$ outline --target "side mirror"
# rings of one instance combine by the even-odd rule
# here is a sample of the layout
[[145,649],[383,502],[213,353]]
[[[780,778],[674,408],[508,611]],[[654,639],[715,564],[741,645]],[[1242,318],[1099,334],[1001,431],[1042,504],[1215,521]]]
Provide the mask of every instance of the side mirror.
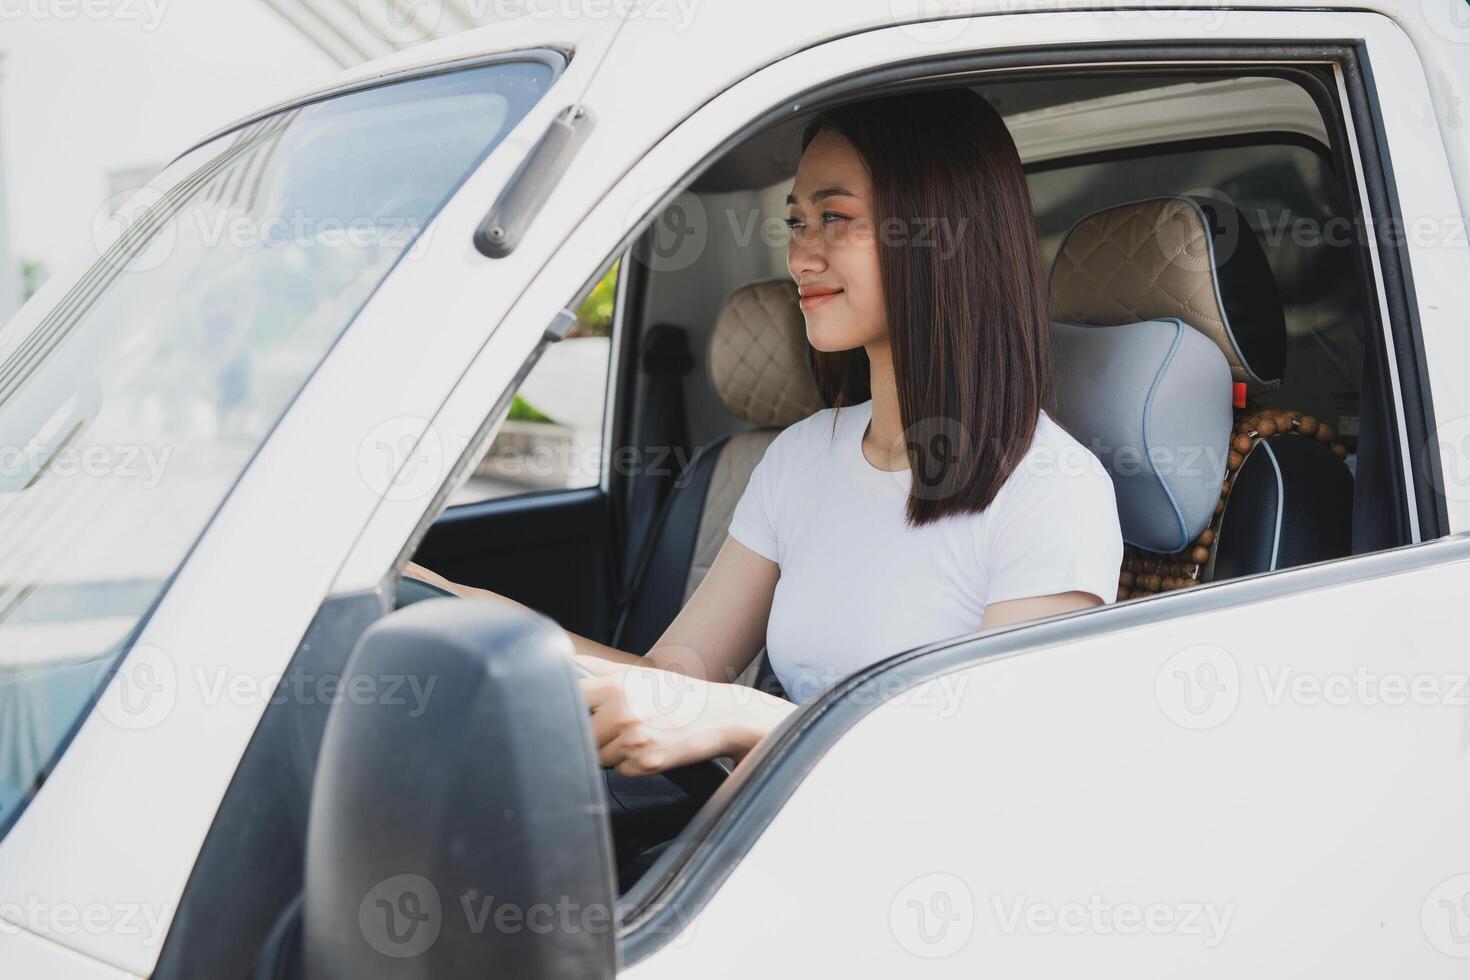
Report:
[[601,769],[597,763],[568,637],[550,619],[508,605],[460,599],[430,599],[391,614],[364,632],[344,672],[340,698],[329,715],[316,772],[307,835],[302,941],[306,976],[312,980],[365,980],[412,977],[612,978],[616,971],[615,872]]

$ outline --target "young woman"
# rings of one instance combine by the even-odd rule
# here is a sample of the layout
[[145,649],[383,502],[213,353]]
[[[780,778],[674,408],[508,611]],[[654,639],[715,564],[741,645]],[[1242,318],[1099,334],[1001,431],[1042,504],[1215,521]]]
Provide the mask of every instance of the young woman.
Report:
[[[1050,327],[1030,201],[1017,150],[999,115],[979,95],[964,89],[884,98],[833,108],[806,129],[789,204],[787,259],[829,407],[785,429],[766,450],[735,510],[729,532],[707,576],[655,646],[643,658],[573,635],[579,661],[593,674],[582,681],[602,765],[639,776],[711,757],[742,757],[795,708],[794,703],[730,683],[766,645],[773,670],[797,704],[875,660],[925,643],[1113,601],[1123,550],[1112,481],[1097,459],[1046,414]],[[409,572],[464,596],[505,597],[453,583],[411,564]]]

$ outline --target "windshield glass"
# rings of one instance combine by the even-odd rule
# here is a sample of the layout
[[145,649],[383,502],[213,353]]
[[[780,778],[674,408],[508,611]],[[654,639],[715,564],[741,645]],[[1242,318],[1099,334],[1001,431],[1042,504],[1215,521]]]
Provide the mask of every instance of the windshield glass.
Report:
[[49,310],[24,309],[0,335],[0,832],[11,823],[93,701],[94,694],[245,467],[334,342],[453,192],[547,90],[559,61],[531,52],[473,67],[352,92],[280,113],[223,136],[189,153],[132,202],[97,260]]

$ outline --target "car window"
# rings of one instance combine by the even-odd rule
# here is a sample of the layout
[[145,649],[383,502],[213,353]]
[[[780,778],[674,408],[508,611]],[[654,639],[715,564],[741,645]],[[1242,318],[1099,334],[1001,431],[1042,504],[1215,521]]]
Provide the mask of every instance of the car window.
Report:
[[532,491],[589,487],[599,483],[603,452],[603,426],[611,352],[613,317],[620,263],[616,261],[577,309],[577,320],[563,340],[547,348],[515,394],[504,423],[472,474],[451,500],[450,505],[478,502]]
[[[0,696],[0,828],[7,826],[45,775],[170,579],[230,489],[318,364],[395,264],[404,259],[443,203],[548,88],[557,71],[553,59],[533,55],[352,92],[267,117],[191,151],[161,181],[162,193],[144,192],[108,250],[44,316],[25,311],[0,336]],[[129,691],[101,704],[123,728],[135,722]]]

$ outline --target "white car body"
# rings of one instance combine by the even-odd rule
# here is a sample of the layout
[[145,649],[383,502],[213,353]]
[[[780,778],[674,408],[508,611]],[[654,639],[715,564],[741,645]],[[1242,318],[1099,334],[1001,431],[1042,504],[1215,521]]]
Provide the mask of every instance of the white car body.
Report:
[[[1361,42],[1375,69],[1370,81],[1402,215],[1461,221],[1458,245],[1410,240],[1407,248],[1436,427],[1461,448],[1445,460],[1447,535],[1401,548],[1059,618],[971,641],[995,656],[957,660],[899,696],[872,695],[689,919],[629,957],[630,978],[784,975],[1177,974],[1462,975],[1470,946],[1470,698],[1459,604],[1470,591],[1470,483],[1458,473],[1468,432],[1470,264],[1461,217],[1470,213],[1470,13],[1451,0],[1366,0],[1347,10],[1244,1],[1228,9],[1150,2],[1123,8],[979,1],[944,19],[892,0],[854,0],[842,4],[710,3],[666,16],[526,18],[401,53],[345,74],[341,87],[524,47],[561,47],[575,53],[553,87],[436,216],[414,260],[399,263],[314,374],[227,498],[150,618],[129,662],[163,664],[173,678],[162,720],[130,731],[94,710],[0,847],[0,971],[14,978],[148,977],[223,795],[266,706],[266,697],[219,698],[195,679],[226,673],[260,691],[284,671],[325,598],[389,587],[416,531],[432,518],[458,460],[489,442],[484,423],[562,307],[733,132],[827,79],[944,54],[1077,50],[1140,42]],[[596,123],[516,251],[495,261],[476,253],[471,237],[489,205],[556,112],[580,101]],[[361,449],[383,430],[428,432],[412,454],[419,492],[397,494],[365,477]],[[1017,137],[1025,153],[1117,137],[1039,118]],[[10,326],[23,332],[68,286],[58,275]],[[400,328],[406,321],[434,324],[431,341]],[[171,167],[154,184],[161,191],[185,175]],[[1189,678],[1212,676],[1219,688],[1188,688]],[[1202,130],[1229,131],[1227,118],[1200,121]]]

